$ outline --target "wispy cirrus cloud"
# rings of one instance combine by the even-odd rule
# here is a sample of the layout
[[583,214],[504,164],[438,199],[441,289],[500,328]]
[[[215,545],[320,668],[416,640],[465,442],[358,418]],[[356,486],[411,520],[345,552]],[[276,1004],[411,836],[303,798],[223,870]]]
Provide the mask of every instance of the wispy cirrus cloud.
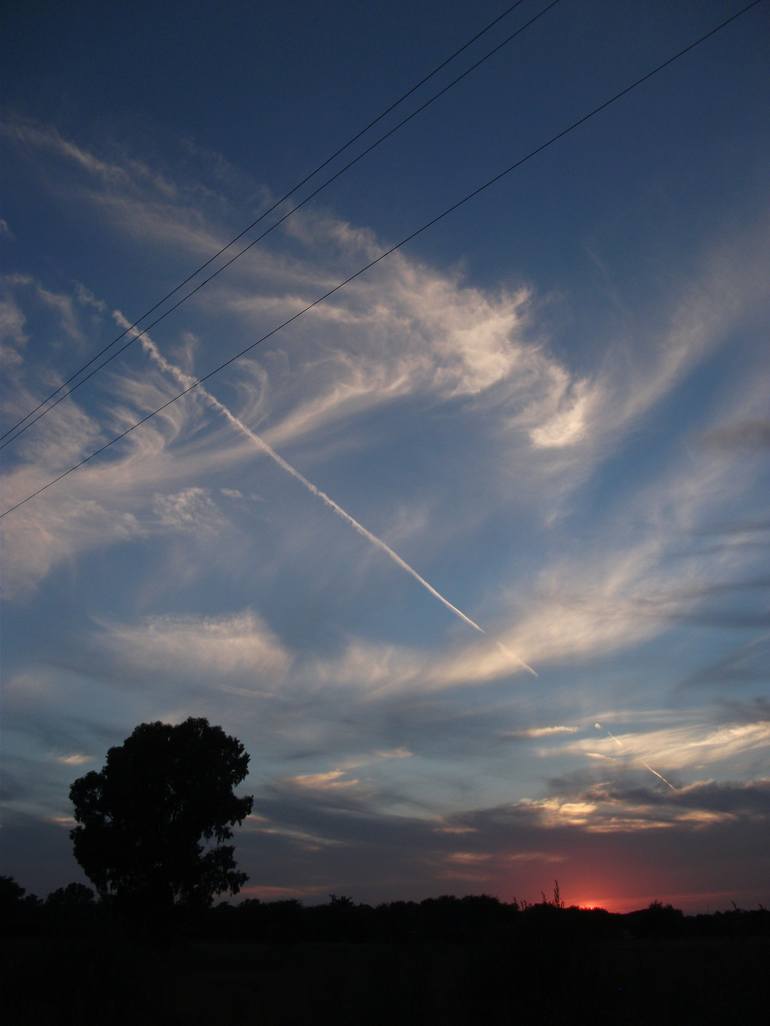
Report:
[[[617,734],[618,748],[609,750],[608,755],[630,760],[644,760],[666,771],[696,769],[712,764],[733,760],[737,757],[770,748],[770,720],[747,723],[729,723],[715,728],[713,724],[689,724],[653,730],[626,731]],[[601,747],[595,738],[570,741],[561,748],[562,752],[589,755]]]
[[162,175],[141,160],[125,155],[120,162],[112,162],[61,134],[55,127],[15,117],[0,119],[0,134],[17,146],[54,155],[72,164],[87,174],[103,181],[110,186],[126,187],[133,184],[150,185],[159,192],[171,196],[175,195],[175,187]]
[[[706,273],[719,277],[719,289],[701,282],[661,330],[652,361],[649,354],[629,373],[631,339],[612,363],[625,364],[623,378],[607,367],[592,376],[578,375],[544,346],[533,318],[532,288],[526,286],[496,295],[468,285],[456,274],[437,271],[398,253],[373,278],[356,281],[332,303],[316,308],[295,337],[291,377],[271,368],[272,418],[264,437],[273,445],[302,439],[339,421],[420,393],[438,395],[444,402],[482,398],[495,412],[501,431],[524,437],[535,451],[597,446],[634,421],[670,390],[690,365],[718,342],[721,322],[746,298],[721,264]],[[329,268],[329,246],[334,245],[333,261],[349,273],[351,260],[367,259],[382,246],[371,233],[325,215],[302,212],[290,222],[289,238],[300,247],[288,260],[280,248],[249,253],[248,262],[211,287],[210,298],[223,316],[234,315],[246,330],[263,326],[266,309],[290,313],[332,283],[337,273]],[[230,232],[214,222],[205,227],[206,212],[196,202],[194,227],[180,228],[196,189],[170,185],[140,162],[125,160],[121,166],[101,159],[45,126],[17,125],[5,129],[15,142],[62,157],[101,184],[98,201],[132,205],[124,226],[146,225],[157,235],[193,253],[214,252]],[[295,295],[268,289],[273,269],[294,286]],[[161,209],[155,196],[159,190],[166,196]]]
[[102,624],[94,642],[101,650],[122,665],[129,674],[163,674],[167,677],[191,676],[222,681],[232,677],[277,680],[286,673],[291,663],[291,654],[259,616],[249,610],[230,615],[174,617],[170,616],[151,617],[134,624]]
[[723,450],[766,450],[770,445],[770,419],[754,419],[713,428],[704,435],[703,442],[708,446]]

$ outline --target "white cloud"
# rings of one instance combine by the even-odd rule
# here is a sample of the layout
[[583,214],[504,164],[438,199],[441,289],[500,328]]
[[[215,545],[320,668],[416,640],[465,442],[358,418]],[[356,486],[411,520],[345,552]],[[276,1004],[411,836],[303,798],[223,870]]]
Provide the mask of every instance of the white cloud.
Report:
[[[720,762],[770,747],[770,721],[745,724],[728,724],[717,728],[709,724],[688,724],[653,730],[616,733],[618,744],[613,746],[607,741],[609,755],[632,761],[644,761],[663,771],[687,770]],[[589,739],[572,741],[552,752],[590,755],[597,747],[597,737]]]
[[461,865],[473,865],[486,862],[493,857],[491,853],[459,851],[450,853],[446,856],[446,860],[452,863],[457,863]]
[[214,685],[231,677],[252,680],[281,677],[287,672],[291,663],[291,654],[262,619],[250,610],[230,615],[178,617],[168,616],[149,617],[135,624],[105,624],[95,640],[98,648],[123,666],[130,673],[152,674],[159,673],[175,679],[185,675],[197,679],[205,675]]
[[[536,298],[530,286],[494,292],[469,285],[458,272],[439,271],[401,252],[382,265],[376,277],[360,279],[292,330],[292,338],[239,365],[234,411],[272,443],[322,445],[325,433],[341,420],[356,422],[355,443],[366,443],[366,412],[419,395],[447,407],[460,434],[496,443],[464,453],[452,477],[481,466],[491,508],[515,492],[555,516],[560,497],[581,482],[595,462],[618,445],[621,436],[723,338],[738,309],[755,305],[756,267],[745,280],[717,257],[705,262],[701,276],[670,303],[635,356],[636,339],[622,339],[589,370],[575,371],[539,335]],[[691,525],[717,508],[725,492],[742,486],[730,467],[694,467],[681,460],[662,472],[657,484],[630,494],[625,507],[606,511],[600,538],[575,557],[548,561],[528,582],[516,582],[516,600],[499,592],[488,599],[496,629],[493,639],[432,652],[354,638],[340,656],[313,661],[320,678],[354,682],[366,689],[419,686],[428,689],[497,680],[516,672],[516,664],[495,641],[537,665],[622,650],[657,633],[669,614],[641,611],[639,600],[670,581],[671,525]],[[29,589],[55,566],[94,547],[163,530],[177,532],[221,530],[226,517],[200,479],[208,472],[253,458],[253,446],[212,423],[203,402],[190,397],[129,437],[113,460],[88,466],[28,507],[24,522],[9,523],[13,589]],[[300,252],[262,251],[214,286],[207,299],[242,333],[264,323],[265,305],[305,302],[336,280],[337,267],[378,251],[376,236],[330,217],[303,215],[289,223]],[[213,247],[222,227],[206,206],[193,212],[187,187],[162,188],[139,163],[111,164],[41,128],[27,126],[19,139],[59,154],[104,184],[100,201],[127,204],[192,251]],[[33,459],[6,477],[11,498],[24,495],[70,458],[87,450],[99,431],[93,419],[68,402],[49,418],[50,432],[20,451]],[[423,500],[408,504],[394,495],[390,518],[393,536],[439,545],[443,532],[469,533],[479,513],[466,495],[452,495],[452,508],[444,513],[440,489],[427,481]],[[145,368],[116,380],[118,400],[107,412],[113,427],[126,426],[140,412],[166,400],[175,386],[160,372]],[[206,323],[183,352],[190,374],[203,359]],[[19,305],[9,313],[8,330],[20,337],[26,328]],[[626,521],[642,512],[650,524],[630,541]],[[79,303],[98,309],[102,301],[77,287]],[[199,235],[187,242],[170,227],[175,220]],[[67,406],[73,430],[64,431],[57,414]],[[37,300],[50,306],[52,293],[35,284]]]
[[[362,279],[310,313],[294,342],[291,374],[269,371],[272,410],[265,440],[276,445],[302,439],[344,418],[420,393],[438,395],[443,401],[470,400],[502,388],[494,400],[510,423],[523,422],[537,446],[571,446],[585,434],[589,384],[573,378],[568,369],[536,340],[529,340],[531,291],[525,287],[494,294],[466,285],[457,273],[438,272],[403,254],[394,254],[372,280]],[[302,245],[299,256],[257,249],[208,289],[209,298],[224,314],[235,313],[246,329],[263,327],[266,310],[277,320],[310,301],[332,284],[353,259],[369,258],[381,245],[371,232],[351,227],[330,217],[303,212],[292,219],[292,235]],[[100,183],[100,189],[87,195],[104,211],[111,211],[122,229],[202,255],[216,251],[230,232],[206,214],[193,187],[160,188],[159,177],[139,162],[126,160],[118,164],[102,159],[48,127],[7,122],[3,130],[18,142],[65,158]],[[329,268],[329,245],[337,249],[332,264]]]
[[56,761],[64,765],[71,766],[79,766],[94,761],[93,757],[89,755],[81,753],[73,753],[65,755],[57,756]]
[[53,815],[48,817],[48,821],[53,824],[62,828],[70,829],[76,826],[77,824],[76,820],[70,815]]
[[303,788],[315,790],[347,790],[358,786],[359,780],[355,778],[345,778],[346,769],[335,769],[333,770],[311,774],[301,774],[287,778],[287,783]]
[[[79,500],[63,495],[54,505],[46,507],[41,504],[35,512],[25,516],[9,515],[3,529],[4,539],[4,568],[2,591],[5,598],[29,596],[35,586],[55,568],[63,563],[71,564],[86,551],[139,537],[143,532],[135,516],[130,513],[109,509],[95,500]],[[26,493],[25,479],[20,474],[15,481],[15,494]],[[36,483],[29,474],[26,478],[32,491]]]
[[97,298],[86,286],[79,282],[75,282],[75,296],[79,304],[95,311],[99,314],[105,314],[107,311],[107,305],[104,301]]
[[554,725],[552,726],[546,726],[529,728],[521,730],[503,732],[501,736],[513,738],[523,738],[534,739],[552,736],[577,733],[578,728],[573,726]]
[[[698,585],[739,573],[742,563],[749,571],[751,554],[721,550],[708,559],[696,551],[691,560],[671,557],[671,552],[682,544],[682,531],[690,531],[730,508],[732,494],[742,491],[752,479],[752,466],[685,458],[675,461],[649,486],[624,497],[625,508],[612,510],[608,524],[574,556],[552,560],[528,582],[519,582],[502,600],[496,617],[484,620],[489,637],[463,644],[458,640],[436,653],[409,646],[351,640],[339,656],[313,668],[324,679],[337,679],[376,695],[416,687],[422,691],[489,683],[522,671],[508,649],[537,668],[603,656],[628,649],[661,633],[681,616],[695,612],[700,604]],[[627,525],[632,516],[646,524],[630,533]],[[677,601],[661,601],[660,596],[678,589]],[[682,592],[683,580],[691,587]]]
[[177,530],[213,533],[222,528],[224,519],[218,507],[212,499],[207,489],[194,486],[176,493],[166,495],[156,494],[153,500],[153,510],[162,526]]
[[553,415],[529,431],[529,436],[535,448],[560,448],[575,445],[586,438],[591,418],[596,414],[595,408],[600,400],[603,390],[597,385],[591,386],[585,381],[578,381]]

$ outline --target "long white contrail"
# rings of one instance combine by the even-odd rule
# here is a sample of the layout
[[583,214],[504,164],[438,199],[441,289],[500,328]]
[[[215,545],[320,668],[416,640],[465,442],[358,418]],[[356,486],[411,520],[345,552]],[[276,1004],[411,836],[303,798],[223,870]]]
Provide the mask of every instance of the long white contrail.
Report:
[[[260,450],[347,523],[360,535],[383,552],[464,623],[486,637],[488,632],[445,597],[385,542],[365,527],[321,489],[315,485],[271,447],[268,443],[253,431],[202,385],[198,385],[196,391],[235,428],[251,440]],[[173,376],[185,388],[189,388],[197,380],[169,361],[160,351],[153,341],[145,334],[138,337],[142,346],[150,357],[165,371]],[[522,659],[501,643],[497,642],[498,648],[533,675],[537,676],[536,671]],[[116,310],[114,315],[121,327],[130,328],[130,323]]]
[[[675,791],[678,789],[660,773],[651,766],[644,759],[638,757],[639,762],[650,772],[670,788],[671,790]],[[601,724],[595,721],[594,725],[597,730],[604,730],[607,734],[615,743],[619,747],[623,750],[623,745],[615,735]]]

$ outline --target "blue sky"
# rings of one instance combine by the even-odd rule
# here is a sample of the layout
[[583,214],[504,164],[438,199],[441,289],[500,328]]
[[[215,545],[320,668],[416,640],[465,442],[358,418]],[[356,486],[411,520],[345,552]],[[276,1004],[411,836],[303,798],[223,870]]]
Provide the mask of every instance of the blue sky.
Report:
[[[250,895],[324,896],[330,889],[365,901],[477,891],[534,897],[558,875],[565,900],[628,908],[660,896],[690,909],[767,900],[768,702],[768,384],[768,6],[762,5],[334,296],[75,474],[3,519],[3,748],[5,808],[3,869],[40,892],[79,876],[67,841],[69,785],[142,721],[204,715],[241,738],[250,752],[255,811],[238,837]],[[34,5],[4,14],[0,319],[4,426],[17,419],[405,89],[501,11],[503,4],[384,4],[184,5]],[[2,452],[4,510],[325,291],[446,206],[740,8],[726,2],[638,4],[563,0]],[[403,106],[409,111],[541,8],[528,0]]]

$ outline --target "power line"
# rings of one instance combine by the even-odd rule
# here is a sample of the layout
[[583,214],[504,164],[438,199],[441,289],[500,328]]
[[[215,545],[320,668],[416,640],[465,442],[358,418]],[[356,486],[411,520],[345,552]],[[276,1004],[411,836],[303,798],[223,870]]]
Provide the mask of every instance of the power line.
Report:
[[[352,136],[286,192],[255,219],[208,259],[191,272],[188,276],[141,315],[130,325],[74,372],[35,407],[9,428],[0,437],[1,441],[13,435],[0,449],[4,448],[56,405],[61,399],[43,411],[38,417],[34,416],[82,373],[161,306],[229,249],[252,229],[333,161],[396,108],[502,20],[511,14],[525,0],[517,0],[443,60]],[[509,37],[487,56],[490,56],[514,37]],[[483,62],[483,58],[461,77],[468,73]],[[345,171],[351,165],[347,165],[335,178]],[[73,391],[83,382],[81,381],[69,391]],[[400,125],[387,134],[392,134]],[[20,432],[16,430],[26,424]],[[334,177],[324,184],[330,184]]]
[[573,122],[506,168],[499,172],[377,256],[325,293],[240,351],[197,379],[188,387],[134,423],[100,447],[0,514],[0,519],[13,512],[99,455],[180,399],[322,303],[373,267],[496,183],[575,130],[716,34],[764,0],[753,0],[741,9],[588,112]]
[[[552,0],[549,4],[418,107],[364,149],[277,220],[273,224],[226,261],[152,321],[134,334],[119,348],[73,385],[69,392],[63,394],[19,429],[15,435],[0,444],[0,450],[4,449],[39,420],[46,415],[103,368],[119,356],[138,339],[148,332],[229,267],[353,166],[414,118],[538,20],[562,0]],[[121,337],[135,328],[135,324],[125,329]]]

